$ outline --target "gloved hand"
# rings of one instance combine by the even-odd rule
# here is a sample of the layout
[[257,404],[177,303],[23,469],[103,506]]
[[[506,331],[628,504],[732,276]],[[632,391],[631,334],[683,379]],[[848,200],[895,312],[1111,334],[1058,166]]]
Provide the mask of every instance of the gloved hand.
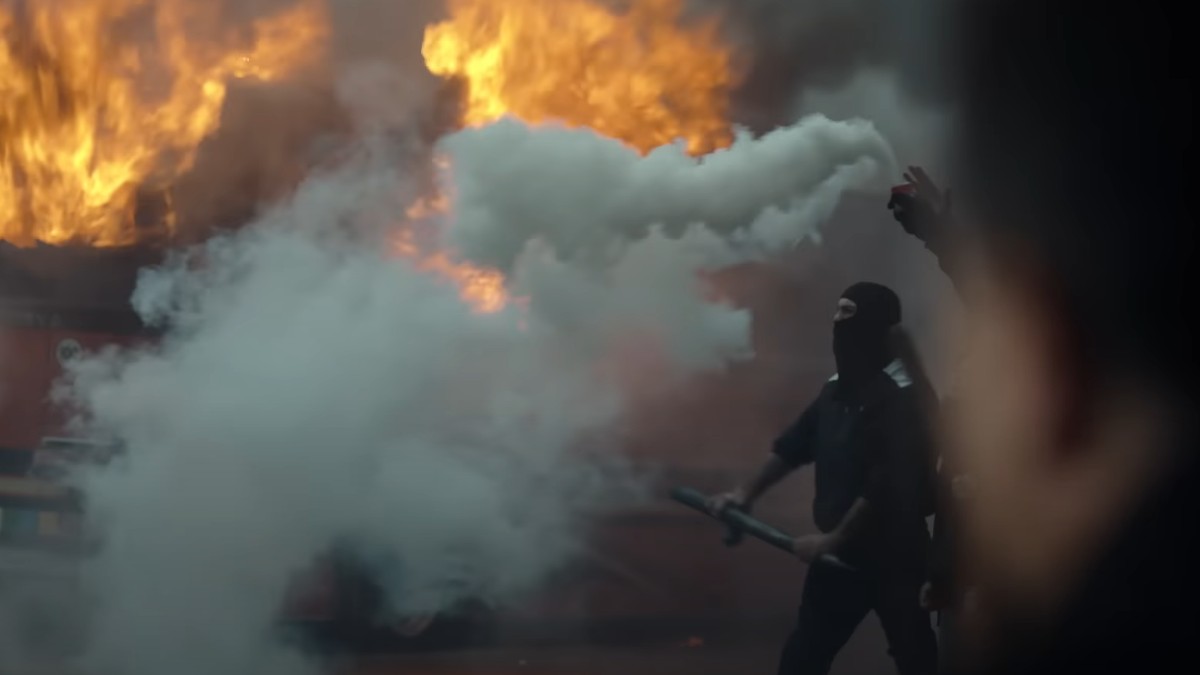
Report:
[[740,488],[731,491],[713,496],[708,499],[707,506],[711,515],[719,517],[727,510],[733,508],[749,513],[751,511],[752,505],[747,498],[744,491]]
[[949,216],[951,203],[949,191],[943,193],[922,168],[913,166],[904,175],[906,182],[905,189],[893,191],[887,207],[906,232],[915,236],[927,244],[932,240],[939,239],[944,231]]

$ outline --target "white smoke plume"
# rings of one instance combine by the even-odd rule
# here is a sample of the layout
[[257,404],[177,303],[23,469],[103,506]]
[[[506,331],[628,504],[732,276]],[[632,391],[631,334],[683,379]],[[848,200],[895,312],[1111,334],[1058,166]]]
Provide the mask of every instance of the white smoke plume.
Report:
[[[935,176],[943,176],[947,164],[944,141],[953,119],[953,107],[946,105],[933,105],[923,102],[906,92],[896,71],[885,68],[862,68],[852,77],[836,86],[812,86],[799,95],[793,114],[804,115],[820,113],[835,119],[861,118],[870,120],[895,153],[897,162],[903,166],[914,164],[923,166]],[[898,181],[898,174],[891,179]]]
[[343,541],[385,561],[396,610],[425,610],[465,594],[506,599],[527,590],[573,550],[579,510],[590,512],[626,494],[604,477],[608,457],[589,460],[587,443],[608,444],[620,411],[615,392],[590,376],[588,363],[565,356],[555,336],[522,328],[515,313],[480,317],[459,300],[455,289],[417,271],[413,265],[331,228],[389,204],[396,174],[371,163],[315,178],[288,204],[244,232],[205,245],[198,269],[185,260],[145,274],[134,301],[147,318],[170,320],[174,328],[158,351],[94,359],[79,366],[74,391],[97,431],[118,436],[128,445],[127,461],[86,481],[90,509],[105,543],[92,571],[101,596],[89,665],[120,673],[297,673],[295,654],[273,648],[267,636],[290,580],[316,558]]
[[515,293],[528,298],[531,311],[581,344],[600,339],[605,345],[622,336],[652,331],[667,360],[686,369],[715,366],[748,348],[749,316],[705,299],[696,274],[769,255],[807,240],[820,241],[819,225],[831,215],[844,191],[870,186],[894,166],[890,148],[870,123],[858,120],[837,123],[817,114],[759,138],[740,133],[732,147],[701,158],[689,157],[681,144],[659,148],[644,157],[621,143],[586,130],[545,127],[534,129],[510,120],[453,134],[439,146],[452,159],[446,181],[453,196],[453,217],[446,228],[448,245],[470,260],[509,272]]
[[813,236],[847,188],[864,186],[894,163],[889,146],[867,121],[834,122],[818,114],[755,139],[742,132],[732,147],[697,159],[686,154],[682,145],[664,146],[643,157],[620,142],[587,131],[547,128],[532,130],[512,120],[455,134],[441,144],[452,158],[452,184],[458,195],[452,241],[471,259],[508,270],[526,242],[536,239],[550,243],[562,255],[571,259],[598,254],[618,243],[640,239],[654,227],[675,238],[691,226],[701,226],[724,241],[760,250],[777,250]]
[[439,148],[449,161],[453,211],[447,218],[446,243],[466,258],[504,270],[516,300],[498,314],[478,314],[461,300],[455,287],[388,249],[388,235],[417,183],[379,135],[370,137],[336,168],[311,175],[294,196],[252,225],[143,273],[133,302],[146,319],[169,327],[163,342],[152,350],[98,355],[78,363],[65,394],[90,432],[120,438],[128,454],[119,464],[84,478],[89,510],[104,545],[89,568],[88,587],[98,596],[93,628],[83,662],[87,673],[134,675],[297,675],[314,666],[272,637],[279,607],[294,576],[336,545],[345,545],[375,563],[395,612],[432,609],[467,596],[502,602],[521,598],[582,548],[580,529],[590,518],[637,498],[636,477],[620,460],[624,415],[646,387],[662,387],[749,355],[750,316],[723,303],[700,280],[704,272],[812,237],[843,191],[865,185],[891,162],[888,146],[869,124],[812,118],[758,139],[743,137],[729,150],[697,160],[673,146],[644,157],[588,131],[526,127],[511,121],[452,135]]

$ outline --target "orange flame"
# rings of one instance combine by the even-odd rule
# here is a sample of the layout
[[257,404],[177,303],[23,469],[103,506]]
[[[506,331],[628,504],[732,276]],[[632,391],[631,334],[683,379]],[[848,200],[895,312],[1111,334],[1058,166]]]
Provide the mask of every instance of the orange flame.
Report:
[[721,44],[714,21],[682,23],[683,0],[631,0],[623,13],[598,0],[449,0],[451,19],[427,28],[422,52],[429,71],[444,78],[459,78],[465,83],[464,124],[481,125],[510,114],[532,125],[556,120],[574,127],[588,127],[644,151],[684,138],[691,153],[702,154],[729,144],[728,95],[734,81],[729,50]]
[[[490,314],[503,310],[510,302],[505,277],[500,271],[455,260],[453,256],[444,250],[431,252],[419,244],[414,235],[417,228],[431,223],[431,219],[451,213],[451,201],[448,192],[436,190],[430,195],[418,199],[405,210],[406,225],[398,233],[394,240],[394,252],[414,261],[418,268],[453,284],[458,287],[460,299],[477,313]],[[447,157],[440,155],[433,158],[433,167],[444,174],[449,170],[449,161]]]
[[[223,29],[218,3],[182,0],[59,0],[55,2],[21,3],[17,13],[0,4],[0,238],[20,245],[74,243],[108,246],[131,244],[140,238],[133,218],[138,190],[166,190],[174,179],[191,168],[199,143],[218,127],[229,80],[244,78],[265,81],[279,78],[310,60],[324,42],[327,26],[319,0],[303,0],[289,10],[257,20],[245,31]],[[153,40],[134,40],[131,35],[153,33]]]
[[[395,238],[395,251],[402,256],[414,260],[418,268],[452,283],[458,287],[460,298],[477,313],[488,314],[499,312],[507,306],[509,301],[504,275],[498,271],[455,261],[445,251],[432,253],[424,252],[413,238],[411,230],[404,230]],[[447,205],[444,199],[440,197],[432,200],[420,200],[407,211],[411,219],[423,218],[430,214],[443,211]]]
[[[714,21],[682,23],[683,0],[633,0],[622,13],[600,0],[449,0],[450,20],[427,27],[422,52],[429,70],[440,77],[461,79],[465,85],[463,124],[480,126],[510,114],[532,125],[555,121],[576,127],[587,127],[644,151],[682,139],[693,154],[702,154],[728,145],[732,137],[728,116],[728,94],[734,82],[730,52],[720,42]],[[429,271],[459,285],[461,298],[479,312],[497,312],[509,302],[502,273],[457,262],[445,253],[423,254],[409,237],[402,237],[398,250]],[[448,198],[440,194],[416,203],[409,211],[410,221],[449,210]]]
[[422,260],[420,264],[424,268],[455,283],[459,288],[459,297],[477,312],[487,314],[499,312],[508,305],[508,296],[504,275],[498,271],[453,261],[444,253],[438,253]]

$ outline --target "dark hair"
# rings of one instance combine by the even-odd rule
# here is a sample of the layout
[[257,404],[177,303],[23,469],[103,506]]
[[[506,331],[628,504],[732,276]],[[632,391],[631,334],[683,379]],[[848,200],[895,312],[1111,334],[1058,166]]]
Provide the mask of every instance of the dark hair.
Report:
[[1150,1],[1120,6],[1057,0],[971,0],[963,3],[958,33],[962,115],[956,144],[958,193],[985,244],[1010,246],[1044,274],[1059,295],[1088,366],[1151,378],[1192,399],[1196,388],[1193,293],[1187,281],[1193,250],[1193,226],[1185,204],[1185,163],[1192,157],[1192,86],[1190,61],[1180,51],[1194,28],[1174,3]]

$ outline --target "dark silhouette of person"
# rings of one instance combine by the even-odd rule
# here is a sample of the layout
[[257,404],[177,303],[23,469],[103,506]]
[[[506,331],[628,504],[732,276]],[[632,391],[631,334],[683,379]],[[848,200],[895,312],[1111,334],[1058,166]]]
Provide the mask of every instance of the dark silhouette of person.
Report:
[[[820,675],[828,672],[835,657],[867,614],[874,610],[881,620],[894,661],[902,675],[928,675],[937,671],[937,645],[928,614],[919,604],[919,591],[926,577],[930,538],[924,518],[932,511],[932,452],[926,405],[931,394],[924,379],[908,372],[896,349],[901,312],[900,299],[889,288],[873,283],[855,283],[839,299],[833,326],[833,349],[838,371],[797,419],[775,442],[772,454],[757,475],[743,487],[713,500],[709,507],[716,513],[731,507],[749,509],[770,488],[799,466],[815,465],[814,521],[821,534],[796,539],[795,553],[811,565],[804,584],[797,626],[785,645],[779,667],[779,675]],[[834,555],[853,569],[842,569],[821,559],[826,554]]]

